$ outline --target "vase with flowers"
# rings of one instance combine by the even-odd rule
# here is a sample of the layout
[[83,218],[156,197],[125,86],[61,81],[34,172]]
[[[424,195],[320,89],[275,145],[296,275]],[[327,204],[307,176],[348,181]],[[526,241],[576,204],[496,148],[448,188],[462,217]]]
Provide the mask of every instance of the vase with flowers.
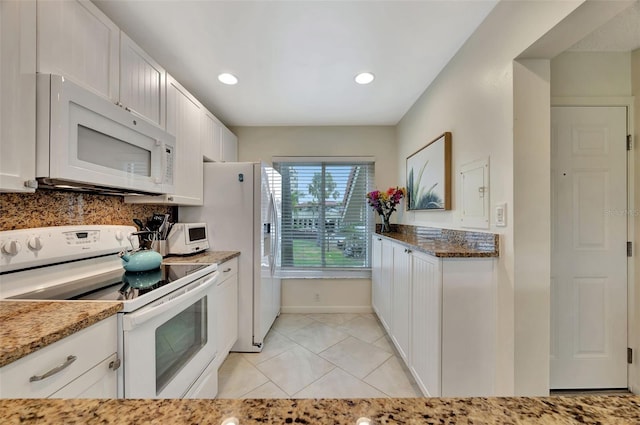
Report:
[[382,220],[381,233],[390,232],[390,218],[392,213],[396,211],[396,207],[405,195],[405,188],[393,187],[384,192],[377,190],[367,193],[366,197],[368,203],[380,216]]

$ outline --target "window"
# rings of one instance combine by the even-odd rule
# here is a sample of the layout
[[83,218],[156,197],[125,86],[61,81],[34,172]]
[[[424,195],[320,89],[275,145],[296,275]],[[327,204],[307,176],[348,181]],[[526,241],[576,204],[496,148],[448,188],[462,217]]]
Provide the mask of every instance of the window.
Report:
[[374,165],[371,159],[358,161],[353,159],[333,158],[310,159],[290,158],[274,158],[274,166],[282,176],[282,202],[281,265],[283,270],[316,270],[361,269],[370,267],[370,246],[373,217],[372,211],[367,207],[365,195],[370,190],[373,181]]

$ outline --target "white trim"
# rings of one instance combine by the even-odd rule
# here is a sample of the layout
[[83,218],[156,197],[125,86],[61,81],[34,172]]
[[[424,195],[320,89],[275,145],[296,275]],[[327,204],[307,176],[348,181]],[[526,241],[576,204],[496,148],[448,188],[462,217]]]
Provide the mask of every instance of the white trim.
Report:
[[[627,134],[632,135],[632,149],[627,152],[627,210],[631,212],[627,217],[627,241],[633,242],[633,257],[628,257],[627,266],[627,345],[640,353],[640,340],[634,337],[639,333],[634,319],[639,312],[635,312],[634,296],[636,290],[640,290],[640,283],[635,282],[635,266],[634,262],[637,255],[640,241],[635,240],[635,220],[636,204],[634,195],[635,191],[635,152],[638,147],[638,141],[635,136],[635,128],[634,124],[635,114],[634,106],[635,96],[616,96],[614,97],[551,97],[551,107],[566,106],[592,106],[597,107],[618,106],[627,108]],[[628,367],[627,381],[629,389],[638,393],[637,389],[633,388],[634,380],[632,373],[632,367]]]
[[325,270],[295,269],[281,269],[278,274],[278,277],[282,279],[371,279],[371,268],[364,268],[360,270]]
[[371,306],[281,306],[281,313],[285,314],[294,313],[310,314],[313,313],[375,313]]
[[272,156],[272,163],[318,163],[322,162],[337,163],[375,163],[376,159],[374,156],[316,156],[318,157],[310,156]]

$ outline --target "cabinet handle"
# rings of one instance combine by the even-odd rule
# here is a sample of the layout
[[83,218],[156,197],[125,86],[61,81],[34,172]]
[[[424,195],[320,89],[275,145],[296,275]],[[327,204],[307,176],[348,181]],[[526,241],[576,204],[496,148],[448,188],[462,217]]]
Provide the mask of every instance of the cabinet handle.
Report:
[[29,381],[32,382],[40,381],[58,373],[66,368],[76,361],[77,357],[73,355],[69,355],[64,363],[60,364],[59,366],[55,367],[42,375],[35,375],[30,377]]
[[381,241],[383,239],[381,238],[377,238],[378,241]]
[[223,273],[226,273],[231,271],[231,268],[228,268],[224,270],[223,269]]
[[407,249],[406,252],[410,254],[411,252],[412,254],[412,250],[411,249]]
[[174,197],[173,196],[169,196],[168,199],[168,201],[173,201],[174,199]]

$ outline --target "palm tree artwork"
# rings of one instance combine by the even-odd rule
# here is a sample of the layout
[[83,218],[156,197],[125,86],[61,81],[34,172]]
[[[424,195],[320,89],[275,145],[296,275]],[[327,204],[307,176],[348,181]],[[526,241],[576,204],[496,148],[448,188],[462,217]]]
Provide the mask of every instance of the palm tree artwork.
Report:
[[414,184],[414,170],[410,169],[407,184],[407,188],[409,204],[409,209],[439,209],[443,208],[443,200],[434,190],[438,184],[438,182],[433,183],[429,189],[425,192],[423,187],[421,187],[421,182],[424,171],[430,161],[427,161],[421,168],[416,182]]
[[446,132],[407,158],[407,210],[451,210],[451,132]]

